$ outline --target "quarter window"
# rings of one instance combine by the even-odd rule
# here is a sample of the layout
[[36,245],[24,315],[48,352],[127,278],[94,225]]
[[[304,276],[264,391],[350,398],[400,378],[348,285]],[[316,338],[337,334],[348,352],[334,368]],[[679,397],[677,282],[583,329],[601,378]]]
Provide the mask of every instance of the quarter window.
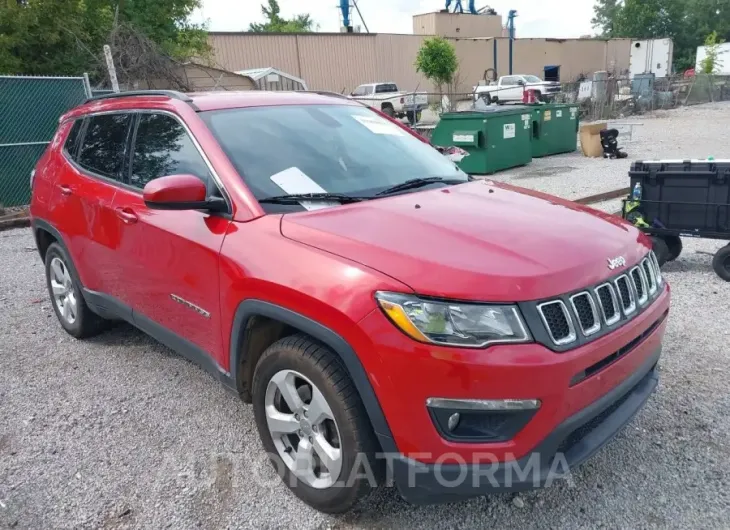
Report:
[[168,115],[144,113],[140,115],[136,136],[130,181],[131,185],[142,189],[148,182],[159,177],[177,174],[191,174],[201,179],[207,185],[210,180],[208,168],[197,148],[183,126],[174,118]]
[[126,143],[129,125],[131,121],[131,114],[105,114],[90,117],[77,161],[83,168],[103,176],[122,181],[122,172],[124,165]]
[[76,159],[77,152],[80,140],[81,139],[80,134],[83,122],[83,119],[76,119],[69,133],[66,141],[64,145],[64,148],[72,159]]

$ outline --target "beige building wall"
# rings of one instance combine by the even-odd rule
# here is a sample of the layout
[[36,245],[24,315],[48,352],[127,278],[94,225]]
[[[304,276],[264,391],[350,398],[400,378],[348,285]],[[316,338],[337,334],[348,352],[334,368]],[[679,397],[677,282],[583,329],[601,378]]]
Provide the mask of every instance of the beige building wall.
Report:
[[437,35],[456,38],[493,37],[502,36],[502,17],[498,15],[483,15],[461,14],[442,12],[432,12],[413,16],[413,34],[418,35]]
[[[415,70],[415,62],[418,51],[426,35],[358,34],[291,34],[209,33],[209,40],[214,52],[214,62],[217,67],[232,71],[266,67],[273,67],[305,80],[310,89],[350,93],[358,84],[388,81],[396,82],[401,89],[433,92],[436,88]],[[560,65],[561,81],[571,81],[582,73],[588,74],[598,70],[629,68],[630,39],[608,41],[593,39],[515,39],[513,54],[513,72],[543,76],[545,65]],[[457,92],[470,92],[488,69],[494,68],[494,41],[497,41],[497,74],[504,75],[508,74],[509,38],[474,39],[452,38],[460,65],[459,73],[461,82]],[[482,18],[481,16],[465,15],[469,18]]]

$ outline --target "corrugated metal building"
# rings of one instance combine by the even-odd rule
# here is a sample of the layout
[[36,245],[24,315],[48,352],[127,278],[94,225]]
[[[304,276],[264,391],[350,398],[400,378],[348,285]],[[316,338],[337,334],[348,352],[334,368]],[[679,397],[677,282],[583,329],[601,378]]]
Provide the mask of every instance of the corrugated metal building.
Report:
[[[211,32],[208,37],[218,65],[230,71],[240,71],[254,68],[273,67],[303,79],[310,89],[349,93],[360,84],[387,81],[395,82],[403,90],[435,91],[435,87],[416,71],[414,63],[423,40],[433,35],[443,35],[454,44],[460,65],[458,92],[470,92],[488,69],[494,69],[499,76],[508,74],[509,39],[502,37],[502,18],[498,15],[477,15],[436,12],[413,16],[414,35],[343,33],[269,34],[238,32]],[[581,75],[603,70],[622,72],[629,68],[630,40],[570,39],[516,39],[513,44],[513,73],[543,76],[545,67],[560,65],[560,80],[569,81]]]

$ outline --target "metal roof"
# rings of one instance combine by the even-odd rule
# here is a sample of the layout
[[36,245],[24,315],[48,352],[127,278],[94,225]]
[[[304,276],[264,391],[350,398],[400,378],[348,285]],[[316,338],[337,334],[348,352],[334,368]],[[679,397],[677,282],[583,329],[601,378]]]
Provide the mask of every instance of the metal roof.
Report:
[[301,83],[306,88],[306,81],[287,73],[272,67],[268,67],[264,68],[258,68],[242,70],[233,73],[249,77],[256,81],[270,74],[277,74],[282,77]]

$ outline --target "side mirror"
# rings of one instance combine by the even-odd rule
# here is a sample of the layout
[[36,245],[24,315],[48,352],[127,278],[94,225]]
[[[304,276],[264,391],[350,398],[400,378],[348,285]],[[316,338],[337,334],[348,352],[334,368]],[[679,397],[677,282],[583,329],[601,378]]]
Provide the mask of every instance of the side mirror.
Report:
[[526,84],[524,80],[519,80],[518,79],[517,84],[521,86],[525,86],[525,84]]
[[148,182],[143,189],[143,200],[150,209],[171,210],[187,210],[200,209],[214,211],[220,211],[225,209],[226,205],[225,201],[217,198],[207,199],[207,190],[205,184],[197,177],[187,174],[180,174],[161,177]]

